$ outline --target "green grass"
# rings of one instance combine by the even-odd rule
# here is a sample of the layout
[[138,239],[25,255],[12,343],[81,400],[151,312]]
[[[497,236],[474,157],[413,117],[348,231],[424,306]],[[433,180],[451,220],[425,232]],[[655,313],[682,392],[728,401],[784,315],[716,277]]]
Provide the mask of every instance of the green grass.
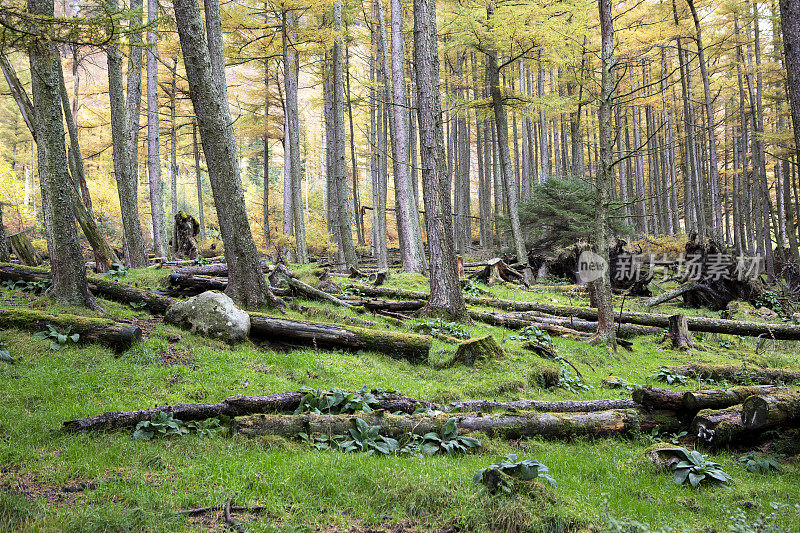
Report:
[[[17,362],[12,365],[0,363],[0,530],[53,531],[184,531],[223,526],[218,512],[191,520],[172,511],[222,503],[236,493],[236,505],[266,505],[266,513],[237,516],[250,531],[348,530],[352,527],[387,529],[400,525],[425,531],[455,526],[464,531],[582,531],[605,524],[606,516],[636,520],[681,531],[729,531],[732,513],[743,512],[750,523],[775,512],[772,522],[788,531],[800,531],[800,514],[792,508],[773,509],[772,504],[800,505],[797,464],[786,462],[780,474],[751,474],[736,464],[738,453],[720,452],[711,455],[735,479],[730,487],[678,488],[642,454],[657,439],[646,434],[626,439],[578,439],[567,443],[530,440],[514,443],[482,436],[483,451],[464,457],[389,457],[309,451],[296,442],[270,437],[251,439],[236,436],[205,439],[192,435],[170,440],[143,442],[133,440],[130,430],[79,436],[58,431],[63,421],[111,410],[129,410],[174,403],[219,401],[232,394],[260,394],[292,390],[302,387],[356,389],[364,386],[389,389],[436,402],[485,398],[587,399],[628,396],[628,391],[603,389],[601,380],[614,375],[632,383],[656,385],[651,376],[660,366],[693,362],[800,366],[793,343],[769,344],[756,356],[752,340],[706,335],[691,356],[663,348],[656,337],[636,338],[633,351],[611,353],[575,340],[554,338],[556,351],[577,366],[592,389],[577,395],[563,389],[541,389],[538,375],[555,364],[523,349],[511,331],[476,323],[466,326],[471,335],[494,334],[506,351],[506,357],[476,368],[416,366],[375,353],[347,353],[301,349],[282,351],[246,343],[233,348],[159,323],[142,343],[122,355],[98,346],[68,346],[55,353],[28,332],[9,330],[0,333]],[[508,453],[538,460],[549,467],[559,486],[510,497],[492,496],[471,481],[474,472]],[[63,313],[98,314],[92,311],[55,305],[46,298],[2,290],[0,302]],[[499,297],[586,305],[585,301],[558,293],[539,293],[494,286],[488,290]],[[399,328],[380,318],[305,301],[317,310],[312,320],[334,322],[346,315]],[[132,271],[121,281],[145,287],[160,287],[166,272],[154,270]],[[101,301],[105,315],[125,320],[150,316],[119,303]],[[423,277],[395,274],[387,285],[413,290],[428,290]],[[435,340],[431,358],[446,358],[454,346]],[[64,493],[60,487],[89,482],[84,492]],[[724,338],[733,344],[728,350],[717,341]],[[166,354],[179,364],[163,365]],[[310,319],[294,310],[287,316]],[[631,301],[625,307],[641,307],[640,301]],[[691,379],[684,389],[698,387]]]

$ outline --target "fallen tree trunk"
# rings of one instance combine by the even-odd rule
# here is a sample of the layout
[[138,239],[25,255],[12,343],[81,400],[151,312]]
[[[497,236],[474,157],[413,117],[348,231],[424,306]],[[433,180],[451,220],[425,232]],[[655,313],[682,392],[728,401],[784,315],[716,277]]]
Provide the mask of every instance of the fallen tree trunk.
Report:
[[405,359],[414,364],[427,364],[432,339],[428,336],[341,325],[305,322],[273,317],[258,313],[250,313],[251,323],[250,336],[262,337],[285,342],[297,342],[314,346],[355,350],[369,350],[384,353],[394,358]]
[[37,266],[42,263],[41,257],[39,256],[25,232],[20,232],[6,237],[17,257],[24,265],[33,266]]
[[[395,301],[379,300],[362,300],[361,303],[365,308],[372,312],[377,312],[388,311],[392,312],[413,311],[419,310],[426,305],[427,301],[409,301],[399,300]],[[348,301],[352,305],[358,305],[352,301]]]
[[329,302],[341,307],[352,308],[352,305],[330,294],[315,288],[293,277],[287,277],[288,284],[297,291],[312,299]]
[[691,426],[691,433],[695,435],[700,439],[710,444],[721,446],[729,444],[740,440],[741,436],[747,432],[742,422],[742,413],[741,406],[735,406],[723,410],[705,409],[699,411],[692,421]]
[[603,411],[615,409],[630,409],[638,406],[633,399],[600,399],[602,400],[564,401],[529,400],[522,400],[506,402],[499,402],[488,400],[470,400],[459,402],[453,402],[444,407],[444,412],[489,412],[501,410],[509,410],[569,413]]
[[[194,296],[209,290],[214,290],[222,292],[227,288],[227,278],[219,278],[199,276],[174,272],[169,275],[168,282],[170,287],[169,294],[173,296]],[[291,296],[291,291],[287,289],[275,287],[269,287],[274,295],[280,297]]]
[[[197,275],[218,276],[228,276],[228,264],[223,262],[224,263],[218,263],[203,265],[196,265],[184,266],[177,268],[174,273],[193,276]],[[267,271],[271,268],[271,264],[267,261],[261,261],[261,267],[263,272]],[[167,262],[165,265],[170,266]]]
[[750,430],[758,429],[762,430],[785,426],[792,426],[800,424],[800,391],[792,390],[783,393],[756,395],[746,398],[742,406],[742,414],[741,419],[744,426]]
[[[760,323],[688,316],[687,323],[690,331],[770,338],[778,340],[800,340],[800,325],[769,323]],[[515,311],[536,311],[563,317],[575,317],[591,321],[597,321],[597,310],[588,307],[566,306],[533,302],[525,302],[465,296],[465,302],[472,305]],[[622,313],[615,312],[615,321],[624,324],[634,324],[659,328],[668,328],[670,315],[627,311]],[[428,293],[353,284],[363,296],[386,296],[394,298],[428,299]]]
[[[182,421],[199,420],[223,416],[232,417],[260,413],[293,413],[298,407],[305,393],[297,391],[263,395],[237,395],[226,398],[223,402],[213,403],[196,403],[160,406],[146,409],[125,412],[111,411],[81,419],[64,422],[63,429],[70,431],[103,431],[136,426],[140,421],[149,420],[156,412],[172,413],[174,417]],[[430,407],[435,405],[424,401],[393,393],[386,393],[377,398],[379,403],[374,408],[394,412],[412,413],[419,407]]]
[[[140,289],[127,284],[113,281],[106,277],[100,276],[87,276],[89,288],[94,295],[103,297],[107,299],[124,303],[144,303],[147,310],[154,314],[163,314],[176,300],[147,289]],[[0,263],[0,280],[42,281],[51,279],[51,272],[45,268],[25,266],[7,263]]]
[[677,288],[663,293],[646,301],[644,304],[646,307],[651,308],[668,301],[677,298],[685,293],[695,289],[697,283],[693,282],[689,283]]
[[741,386],[728,389],[714,389],[684,392],[683,397],[683,405],[686,410],[693,411],[699,411],[703,409],[722,409],[734,406],[742,403],[748,396],[774,392],[778,390],[773,386]]
[[679,411],[684,410],[683,398],[684,394],[680,392],[667,389],[646,386],[637,388],[632,392],[632,397],[634,401],[648,409],[669,409]]
[[121,323],[112,320],[74,315],[66,314],[54,315],[34,310],[15,308],[11,309],[0,309],[0,327],[11,327],[35,332],[46,330],[49,324],[63,330],[70,327],[70,334],[79,334],[79,343],[98,343],[119,351],[123,351],[128,349],[142,338],[142,332],[139,327]]
[[[680,424],[674,412],[664,411],[649,413],[635,409],[618,409],[585,413],[540,413],[536,412],[495,414],[479,416],[456,416],[456,424],[461,434],[481,432],[489,436],[516,439],[535,436],[554,439],[565,439],[582,435],[599,437],[627,434],[634,431],[648,432],[656,428],[662,431],[678,430]],[[277,435],[293,439],[300,433],[311,435],[329,435],[346,434],[354,425],[355,415],[317,415],[305,414],[296,416],[258,415],[239,417],[235,419],[235,430],[246,436]],[[410,433],[420,435],[430,432],[439,433],[452,414],[399,416],[379,412],[358,414],[360,418],[372,426],[377,426],[381,435],[398,438]]]
[[[530,326],[535,326],[542,330],[554,333],[570,333],[563,328],[567,328],[573,332],[593,333],[597,332],[597,323],[575,318],[560,318],[533,316],[522,316],[518,314],[500,313],[492,313],[480,311],[468,310],[469,315],[472,319],[493,325],[505,327],[511,329],[520,329]],[[618,336],[623,338],[646,335],[652,335],[661,333],[661,329],[645,326],[639,326],[631,324],[618,324]]]
[[741,381],[766,385],[780,381],[790,383],[800,378],[800,370],[737,366],[738,365],[722,365],[688,364],[690,365],[669,367],[669,370],[677,374],[687,376],[704,379],[710,378],[716,381],[726,380],[735,383]]

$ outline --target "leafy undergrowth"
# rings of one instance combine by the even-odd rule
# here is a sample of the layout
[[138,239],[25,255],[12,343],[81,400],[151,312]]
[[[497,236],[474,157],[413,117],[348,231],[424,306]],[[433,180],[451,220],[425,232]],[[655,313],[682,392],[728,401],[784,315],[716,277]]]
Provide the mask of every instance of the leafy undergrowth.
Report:
[[[560,337],[552,338],[555,351],[581,371],[583,386],[543,388],[542,375],[560,365],[524,349],[517,332],[476,323],[464,327],[471,336],[493,334],[507,355],[474,368],[417,366],[379,354],[322,351],[245,343],[234,348],[153,321],[143,342],[119,356],[101,346],[64,344],[57,352],[29,332],[7,330],[0,333],[14,364],[0,362],[0,530],[57,531],[182,531],[224,527],[219,511],[194,518],[175,514],[176,510],[223,504],[236,493],[235,505],[264,505],[262,513],[235,515],[248,531],[325,531],[376,530],[545,531],[658,531],[767,531],[766,523],[786,531],[800,531],[798,466],[790,460],[781,460],[781,469],[750,473],[738,460],[742,453],[702,451],[734,479],[727,485],[676,486],[671,473],[660,471],[643,455],[646,449],[665,435],[640,435],[627,439],[509,442],[480,434],[481,447],[473,454],[383,456],[315,449],[302,442],[271,437],[205,436],[192,432],[177,438],[134,440],[132,430],[89,435],[64,434],[58,430],[63,421],[111,410],[128,410],[173,403],[218,401],[233,394],[261,394],[302,388],[357,390],[363,387],[388,389],[439,403],[469,399],[586,399],[630,396],[626,387],[610,389],[602,385],[612,375],[617,383],[662,385],[654,379],[660,367],[693,362],[800,367],[793,343],[766,343],[756,355],[753,340],[707,334],[691,355],[663,348],[656,337],[636,338],[632,352],[621,350],[611,355],[603,348]],[[511,454],[547,465],[557,485],[546,484],[525,494],[495,495],[472,481],[476,472]],[[0,302],[4,306],[21,306],[61,313],[98,314],[91,311],[55,305],[44,296],[2,288]],[[528,291],[502,286],[487,289],[502,298],[587,305],[579,295]],[[314,320],[333,323],[349,317],[412,331],[412,324],[398,326],[385,319],[306,301],[314,310]],[[123,320],[153,320],[146,312],[103,299],[103,314]],[[130,271],[123,281],[145,287],[160,287],[165,271]],[[394,274],[386,286],[425,291],[422,277]],[[431,362],[451,356],[454,346],[434,339]],[[695,380],[671,386],[684,391],[701,386]],[[629,299],[625,308],[641,309],[641,302]],[[289,310],[290,318],[309,318]]]

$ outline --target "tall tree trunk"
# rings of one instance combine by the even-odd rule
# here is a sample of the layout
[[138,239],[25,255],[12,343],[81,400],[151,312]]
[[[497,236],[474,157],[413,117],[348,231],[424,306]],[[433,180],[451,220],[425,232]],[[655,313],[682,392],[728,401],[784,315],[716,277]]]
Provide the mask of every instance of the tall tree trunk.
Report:
[[[540,145],[541,167],[541,178],[542,182],[546,181],[549,177],[551,168],[547,121],[545,110],[544,106],[540,106],[540,134],[541,140]],[[544,55],[543,49],[540,49],[538,55],[539,66],[538,79],[538,96],[541,100],[545,95],[544,89],[545,81],[545,72],[543,63]]]
[[199,8],[195,0],[174,0],[175,15],[189,83],[190,95],[197,119],[206,160],[229,272],[228,285],[225,292],[238,304],[245,307],[257,308],[264,304],[267,297],[274,304],[274,298],[266,285],[259,258],[248,221],[239,169],[239,157],[229,109],[214,80],[221,77],[213,72],[209,49]]
[[414,56],[417,72],[418,114],[422,163],[423,195],[426,214],[427,233],[430,258],[430,297],[426,306],[434,313],[440,313],[456,318],[465,317],[466,311],[459,281],[453,249],[448,176],[445,161],[442,115],[439,88],[439,63],[436,22],[436,0],[414,0]]
[[426,272],[426,264],[419,217],[414,202],[413,186],[408,165],[408,116],[405,109],[405,99],[406,95],[402,31],[403,27],[403,15],[401,0],[390,0],[391,16],[391,57],[386,42],[382,0],[377,0],[377,10],[379,25],[378,43],[382,58],[384,87],[389,107],[393,169],[397,210],[398,234],[400,242],[401,270],[408,272]]
[[360,215],[361,207],[359,191],[358,169],[356,161],[355,141],[353,111],[353,105],[351,97],[350,80],[350,61],[349,46],[345,45],[346,91],[348,116],[349,120],[351,164],[352,174],[353,211],[356,224],[356,229],[357,241],[359,246],[364,246],[365,242],[363,223],[363,219]]
[[177,225],[175,216],[178,214],[177,191],[177,178],[178,174],[177,155],[177,137],[176,114],[176,80],[177,58],[173,58],[171,64],[170,105],[170,189],[172,233],[172,245],[171,249],[173,256],[177,250],[178,245],[177,240]]
[[595,233],[594,237],[596,252],[605,263],[602,275],[593,282],[593,290],[598,312],[598,326],[596,340],[615,345],[615,334],[610,282],[609,253],[609,245],[608,240],[610,231],[608,222],[609,200],[609,191],[613,184],[613,143],[612,112],[615,68],[613,22],[611,0],[598,0],[601,36],[601,56],[602,70],[598,114],[600,147],[598,176],[596,183],[596,206],[594,224]]
[[[488,76],[497,132],[498,148],[503,188],[507,191],[506,198],[506,204],[517,261],[527,265],[527,252],[521,227],[517,203],[518,197],[516,183],[514,178],[509,148],[508,129],[508,123],[506,111],[502,101],[502,95],[500,89],[499,71],[496,51],[491,51],[486,54]],[[533,276],[530,268],[526,267],[524,271],[525,280],[529,283],[533,283]],[[487,9],[487,17],[491,26],[493,11],[491,5]]]
[[302,200],[300,157],[298,91],[298,59],[294,44],[290,44],[290,40],[294,38],[294,12],[285,10],[282,36],[283,40],[284,74],[286,101],[285,109],[288,144],[284,141],[289,157],[288,169],[291,200],[291,211],[295,241],[296,261],[302,264],[308,263],[308,258]]
[[[795,143],[795,151],[800,150],[800,0],[780,0],[780,18],[783,42],[784,62],[787,75],[787,81],[786,86],[790,104],[790,110]],[[791,200],[790,179],[788,171],[784,177],[784,201],[787,214],[787,225],[790,242],[792,260],[798,261],[798,249],[795,226],[795,205]]]
[[151,213],[154,247],[154,252],[157,257],[167,257],[167,240],[164,216],[162,183],[161,178],[161,164],[159,150],[159,115],[158,82],[157,39],[158,0],[148,0],[148,20],[147,41],[148,45],[147,58],[147,106],[148,140],[148,172],[150,195]]
[[687,0],[694,22],[696,35],[696,43],[698,50],[698,58],[704,90],[704,105],[706,113],[706,127],[708,136],[709,172],[712,218],[713,222],[712,233],[717,242],[722,242],[722,223],[719,182],[714,112],[711,96],[710,83],[698,14],[695,7],[694,0]]
[[344,116],[344,105],[343,46],[341,12],[341,0],[336,0],[333,9],[333,24],[336,35],[332,52],[333,72],[333,103],[334,125],[334,167],[337,199],[337,224],[339,239],[344,259],[348,267],[355,267],[358,263],[353,240],[346,169],[346,146]]
[[[270,72],[269,67],[270,61],[268,57],[264,61],[264,83],[265,87],[264,106],[264,124],[263,147],[263,176],[262,213],[263,235],[265,247],[268,254],[271,244],[269,218],[269,192],[270,180],[269,173],[270,167],[269,138],[270,96]],[[265,18],[267,18],[267,8],[268,4],[265,3]]]
[[[108,86],[109,95],[114,167],[120,204],[127,263],[132,267],[139,268],[147,265],[144,240],[139,218],[136,177],[133,172],[129,122],[126,116],[126,108],[122,82],[122,59],[117,42],[112,42],[107,48]],[[107,0],[109,12],[116,13],[118,8],[117,0]],[[137,120],[136,132],[138,132],[138,111],[135,116]],[[129,95],[129,103],[134,106]],[[128,86],[136,86],[133,82]]]
[[192,121],[192,141],[194,161],[195,173],[196,192],[198,209],[198,217],[200,236],[200,242],[201,246],[205,242],[206,232],[204,213],[203,190],[202,181],[201,162],[200,151],[197,136],[197,120]]
[[[34,115],[32,122],[39,125],[36,129],[36,140],[39,147],[39,165],[43,204],[50,235],[48,243],[52,274],[52,285],[47,294],[57,301],[69,304],[91,306],[92,301],[88,288],[84,261],[79,246],[74,212],[69,193],[63,192],[73,190],[68,173],[67,155],[65,146],[61,94],[62,75],[60,58],[55,43],[44,39],[32,40],[28,48],[30,67],[32,74],[32,102]],[[28,0],[28,10],[33,15],[52,18],[54,14],[54,0]]]

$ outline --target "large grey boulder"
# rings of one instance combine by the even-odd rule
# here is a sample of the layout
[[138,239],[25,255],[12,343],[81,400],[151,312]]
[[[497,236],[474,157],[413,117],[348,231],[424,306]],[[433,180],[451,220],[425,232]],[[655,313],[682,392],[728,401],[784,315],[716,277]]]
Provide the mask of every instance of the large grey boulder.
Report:
[[249,315],[244,311],[236,307],[231,298],[219,291],[207,291],[201,294],[183,301],[177,302],[170,307],[166,314],[166,321],[180,327],[205,336],[224,340],[233,343],[245,340],[249,333],[251,324]]

